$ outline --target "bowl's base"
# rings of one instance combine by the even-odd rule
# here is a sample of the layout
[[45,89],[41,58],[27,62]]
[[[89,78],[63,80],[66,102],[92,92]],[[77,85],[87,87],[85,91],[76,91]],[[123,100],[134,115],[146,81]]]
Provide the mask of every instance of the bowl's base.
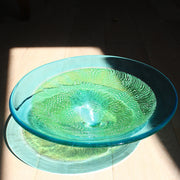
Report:
[[[104,150],[99,149],[101,148],[95,148],[98,153],[92,154],[92,149],[84,147],[79,148],[75,147],[67,146],[68,152],[69,153],[65,153],[67,147],[63,145],[63,148],[59,145],[49,142],[36,137],[28,133],[28,137],[23,135],[24,130],[16,123],[14,119],[10,116],[6,124],[5,135],[5,140],[10,151],[18,158],[25,163],[35,168],[54,173],[68,174],[72,174],[85,173],[95,171],[109,167],[121,161],[130,155],[134,151],[137,146],[139,142],[136,142],[129,144],[122,145],[114,147],[108,147]],[[47,143],[48,147],[42,147],[40,149],[36,148],[35,143],[37,144],[41,143],[42,141],[44,146]],[[75,158],[78,153],[81,154],[81,151],[85,153],[81,156],[77,156],[79,158]],[[54,153],[52,150],[52,145],[54,148]],[[56,155],[56,152],[62,155]],[[47,150],[49,146],[51,149]],[[76,155],[72,154],[76,152]]]

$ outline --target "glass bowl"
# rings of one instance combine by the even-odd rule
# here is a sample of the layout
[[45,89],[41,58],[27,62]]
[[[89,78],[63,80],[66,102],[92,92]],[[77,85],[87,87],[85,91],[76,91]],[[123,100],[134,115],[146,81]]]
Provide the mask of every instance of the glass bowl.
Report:
[[39,137],[52,142],[67,145],[87,147],[103,147],[120,145],[137,141],[147,137],[158,131],[168,123],[176,111],[177,105],[177,94],[175,88],[168,78],[159,71],[151,66],[131,59],[115,56],[95,55],[82,56],[72,57],[50,63],[39,67],[30,72],[21,79],[14,88],[10,97],[9,106],[13,118],[22,128]]

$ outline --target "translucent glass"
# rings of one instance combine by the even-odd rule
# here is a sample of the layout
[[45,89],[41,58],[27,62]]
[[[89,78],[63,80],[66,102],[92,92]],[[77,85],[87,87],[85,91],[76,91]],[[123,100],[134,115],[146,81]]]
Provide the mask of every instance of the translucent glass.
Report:
[[50,141],[62,144],[80,146],[111,146],[133,142],[144,138],[156,132],[165,126],[170,120],[176,111],[177,105],[177,94],[173,85],[167,77],[153,67],[137,61],[121,57],[100,55],[92,55],[88,56],[81,56],[68,58],[50,63],[33,70],[21,79],[15,87],[10,98],[10,110],[14,119],[25,129],[35,135]]
[[46,171],[53,173],[70,174],[75,174],[86,173],[106,168],[110,166],[115,165],[125,159],[131,154],[132,154],[138,145],[139,141],[133,143],[110,147],[77,147],[59,144],[48,141],[33,135],[22,129],[10,115],[8,122],[6,120],[5,133],[5,141],[10,151],[19,159],[25,163],[33,167]]

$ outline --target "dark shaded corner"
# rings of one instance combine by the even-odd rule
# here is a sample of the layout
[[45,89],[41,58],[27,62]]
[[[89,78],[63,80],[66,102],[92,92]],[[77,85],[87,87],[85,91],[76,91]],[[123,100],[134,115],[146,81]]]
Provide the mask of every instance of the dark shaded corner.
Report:
[[178,143],[179,141],[177,138],[176,134],[175,134],[172,122],[169,123],[161,130],[157,133],[159,139],[162,143],[173,160],[175,164],[176,164],[179,169],[180,169],[180,151],[179,153],[180,144]]

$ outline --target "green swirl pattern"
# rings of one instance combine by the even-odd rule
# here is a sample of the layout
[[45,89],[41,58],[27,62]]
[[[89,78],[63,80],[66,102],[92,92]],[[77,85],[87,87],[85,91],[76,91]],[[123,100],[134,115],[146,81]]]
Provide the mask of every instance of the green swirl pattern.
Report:
[[117,136],[122,136],[134,132],[147,123],[148,119],[152,116],[156,106],[156,98],[150,87],[142,81],[134,76],[124,72],[106,68],[86,68],[82,69],[78,69],[62,73],[42,83],[40,87],[37,88],[32,98],[32,107],[28,115],[28,120],[35,129],[53,137],[57,138],[73,140],[92,141],[106,140],[110,137]]

